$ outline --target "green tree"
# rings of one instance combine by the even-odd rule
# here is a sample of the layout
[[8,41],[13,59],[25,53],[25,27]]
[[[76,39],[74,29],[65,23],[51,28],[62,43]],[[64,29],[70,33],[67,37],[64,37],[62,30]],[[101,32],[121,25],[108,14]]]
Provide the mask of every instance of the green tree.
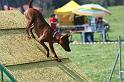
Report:
[[115,5],[122,5],[124,2],[123,0],[115,0]]
[[71,0],[53,0],[52,2],[54,7],[57,8],[59,8],[66,4],[66,3],[70,1]]

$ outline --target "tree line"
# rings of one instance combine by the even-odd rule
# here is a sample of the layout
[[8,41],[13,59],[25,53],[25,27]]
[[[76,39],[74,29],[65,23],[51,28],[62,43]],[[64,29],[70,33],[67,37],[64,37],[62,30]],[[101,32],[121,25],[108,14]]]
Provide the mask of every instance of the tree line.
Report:
[[[36,4],[40,5],[38,6],[39,8],[43,7],[44,11],[44,14],[51,13],[52,10],[53,12],[53,10],[61,7],[70,1],[72,0],[34,0],[35,4]],[[22,13],[25,11],[25,7],[24,9],[25,5],[27,5],[27,7],[30,0],[0,0],[0,10],[9,10],[15,8],[19,8]],[[116,5],[124,5],[124,0],[73,0],[76,2],[81,5],[89,3],[96,3],[101,5],[105,7]]]

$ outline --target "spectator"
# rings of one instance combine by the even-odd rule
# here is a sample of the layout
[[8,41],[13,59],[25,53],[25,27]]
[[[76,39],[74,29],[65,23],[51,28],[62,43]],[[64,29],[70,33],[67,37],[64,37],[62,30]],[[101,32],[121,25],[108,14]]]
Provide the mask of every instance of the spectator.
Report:
[[97,22],[97,30],[98,32],[102,32],[104,29],[104,28],[103,25],[104,27],[103,22],[103,18],[102,17],[98,17]]
[[49,18],[50,25],[53,30],[56,30],[57,28],[58,20],[55,15],[56,14],[52,14],[50,20]]
[[102,17],[99,17],[97,20],[97,31],[102,33],[103,42],[107,41],[106,40],[106,34],[109,29],[110,26],[109,25],[106,21],[104,21]]
[[102,17],[98,17],[96,21],[97,21],[97,30],[98,32],[102,32],[104,29],[106,33],[108,31],[110,26],[109,26],[108,22],[103,19]]

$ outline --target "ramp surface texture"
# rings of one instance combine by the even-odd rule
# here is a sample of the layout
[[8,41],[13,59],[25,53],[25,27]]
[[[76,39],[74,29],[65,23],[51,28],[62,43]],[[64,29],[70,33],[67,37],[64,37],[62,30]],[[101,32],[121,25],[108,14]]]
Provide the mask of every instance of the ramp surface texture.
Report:
[[8,29],[10,30],[0,30],[0,63],[1,63],[7,66],[7,67],[12,73],[14,75],[18,82],[92,82],[84,76],[82,72],[76,65],[72,64],[72,63],[65,55],[59,54],[58,50],[55,47],[58,56],[62,59],[62,62],[58,62],[54,60],[53,54],[50,53],[50,57],[48,59],[45,54],[46,54],[45,50],[42,47],[42,46],[33,39],[29,39],[27,38],[24,30],[23,29],[17,30],[12,30]]

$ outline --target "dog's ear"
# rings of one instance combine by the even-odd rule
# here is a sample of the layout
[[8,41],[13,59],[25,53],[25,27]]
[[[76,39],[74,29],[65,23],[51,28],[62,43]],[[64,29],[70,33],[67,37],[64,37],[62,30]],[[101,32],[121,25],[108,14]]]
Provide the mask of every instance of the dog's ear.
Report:
[[70,37],[70,34],[67,34],[61,37],[61,39],[67,38],[66,39]]
[[71,36],[72,35],[67,33],[65,36],[66,38],[67,36],[67,38]]
[[66,35],[69,37],[72,35],[69,33]]

